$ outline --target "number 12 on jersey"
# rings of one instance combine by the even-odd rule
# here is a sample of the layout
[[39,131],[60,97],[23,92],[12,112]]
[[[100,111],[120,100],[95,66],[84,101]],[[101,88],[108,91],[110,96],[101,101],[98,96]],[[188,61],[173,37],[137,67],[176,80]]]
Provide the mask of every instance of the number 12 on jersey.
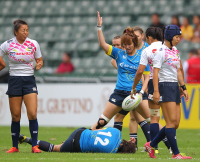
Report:
[[[104,139],[104,142],[100,137],[96,137],[94,143],[95,146],[96,144],[97,146],[98,142],[103,146],[105,146],[109,144],[109,139],[107,138]],[[113,137],[112,136],[111,132],[98,132],[97,134],[109,137]]]

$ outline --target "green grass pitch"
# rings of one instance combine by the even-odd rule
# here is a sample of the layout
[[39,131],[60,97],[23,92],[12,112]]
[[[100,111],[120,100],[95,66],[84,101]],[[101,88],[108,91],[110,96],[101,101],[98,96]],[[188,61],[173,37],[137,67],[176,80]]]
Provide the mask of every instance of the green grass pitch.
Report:
[[[139,145],[138,143],[139,149],[135,154],[113,154],[91,153],[53,153],[43,152],[40,154],[35,154],[31,153],[31,146],[28,144],[23,144],[19,145],[20,153],[8,154],[4,152],[9,149],[11,145],[10,127],[4,127],[0,126],[0,162],[6,162],[10,161],[19,162],[60,162],[71,161],[76,162],[78,161],[83,162],[87,161],[88,162],[112,162],[119,161],[117,162],[126,161],[134,162],[136,161],[140,162],[161,161],[163,162],[168,161],[172,161],[171,156],[162,141],[159,145],[159,149],[160,153],[156,159],[150,159],[146,152],[142,152],[145,141],[144,135],[143,135],[141,130],[139,129],[138,135]],[[200,161],[200,130],[191,130],[181,129],[177,131],[177,136],[179,148],[180,151],[194,158],[191,160],[183,160],[186,161]],[[53,127],[39,127],[39,139],[48,141],[54,144],[59,144],[66,139],[75,128]],[[128,128],[123,128],[123,138],[129,140],[129,132]],[[28,127],[21,127],[21,133],[27,136],[30,136]]]

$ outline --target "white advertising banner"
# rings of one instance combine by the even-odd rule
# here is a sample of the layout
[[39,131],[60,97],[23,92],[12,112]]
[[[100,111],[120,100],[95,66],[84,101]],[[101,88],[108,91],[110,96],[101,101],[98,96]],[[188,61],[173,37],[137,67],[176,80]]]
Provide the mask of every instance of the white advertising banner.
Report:
[[[38,112],[37,116],[39,124],[39,126],[64,126],[68,127],[91,126],[97,121],[102,113],[107,102],[109,98],[115,87],[115,84],[38,84]],[[0,125],[10,125],[11,121],[11,116],[9,108],[8,96],[5,94],[7,90],[7,84],[0,84]],[[28,126],[29,122],[26,113],[26,108],[23,103],[22,107],[21,120],[21,125]],[[113,126],[113,118],[107,126]]]

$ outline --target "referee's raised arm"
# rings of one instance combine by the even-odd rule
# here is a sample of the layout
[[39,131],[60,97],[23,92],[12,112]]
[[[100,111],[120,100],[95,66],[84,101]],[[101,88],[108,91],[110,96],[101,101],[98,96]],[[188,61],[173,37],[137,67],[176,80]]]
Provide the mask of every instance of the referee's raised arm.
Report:
[[102,17],[100,17],[100,12],[97,11],[97,28],[98,40],[100,45],[105,52],[106,53],[108,53],[109,48],[109,44],[106,43],[104,37],[104,36],[102,32]]

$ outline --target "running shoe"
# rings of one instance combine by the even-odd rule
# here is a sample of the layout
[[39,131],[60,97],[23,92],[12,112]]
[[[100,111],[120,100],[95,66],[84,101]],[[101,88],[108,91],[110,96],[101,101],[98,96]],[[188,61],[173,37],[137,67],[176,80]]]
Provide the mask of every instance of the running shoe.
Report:
[[19,149],[15,147],[10,148],[7,152],[6,150],[6,153],[12,153],[19,152]]
[[184,156],[180,154],[176,154],[178,155],[172,155],[172,159],[191,159],[193,158],[185,155],[186,156]]
[[146,150],[147,150],[150,157],[151,158],[156,158],[156,156],[154,154],[154,148],[150,146],[150,142],[147,142],[145,145]]
[[32,148],[32,153],[41,153],[42,152],[38,147],[40,146],[37,145],[33,147]]

